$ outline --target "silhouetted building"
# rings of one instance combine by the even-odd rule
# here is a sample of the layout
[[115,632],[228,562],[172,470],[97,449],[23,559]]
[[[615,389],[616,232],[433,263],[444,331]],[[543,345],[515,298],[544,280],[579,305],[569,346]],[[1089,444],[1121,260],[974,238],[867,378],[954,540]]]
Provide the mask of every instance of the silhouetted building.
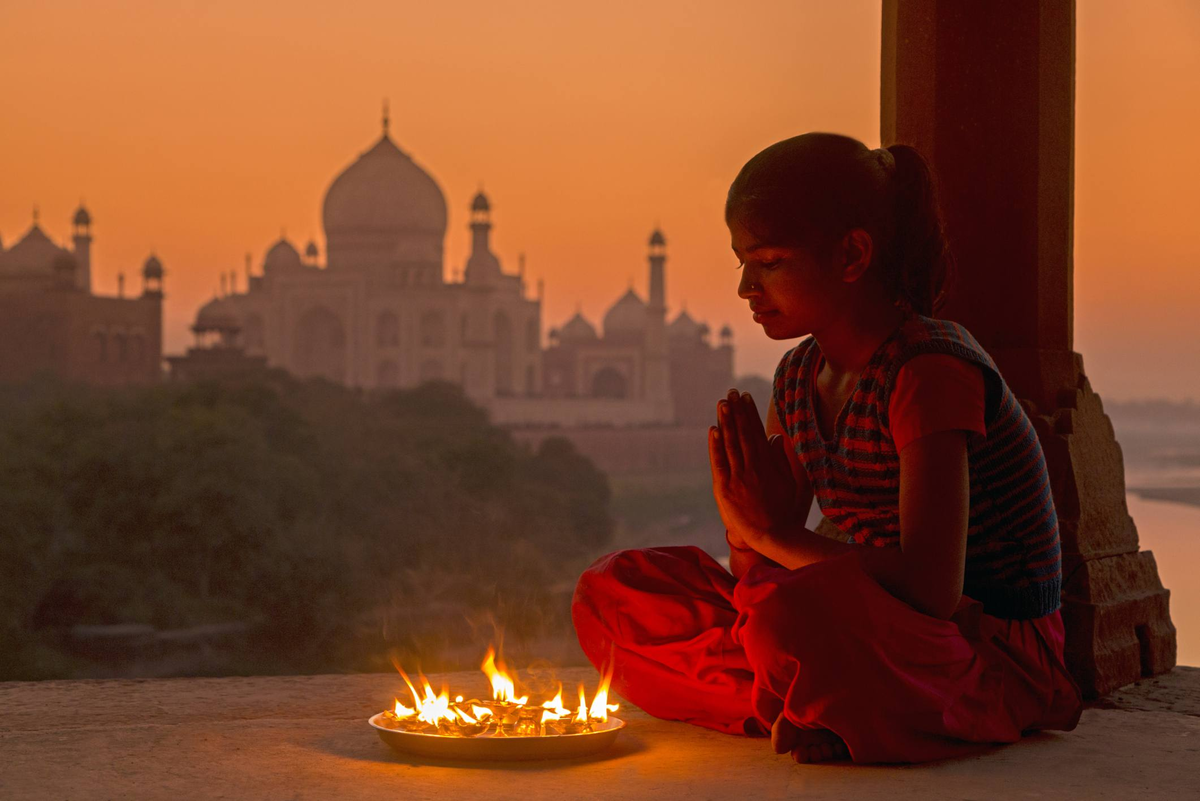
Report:
[[162,376],[162,265],[153,254],[143,266],[143,291],[139,296],[124,298],[124,276],[120,276],[118,297],[93,295],[91,260],[91,216],[82,204],[73,216],[72,247],[57,244],[41,229],[35,209],[32,227],[7,251],[0,245],[0,381],[23,381],[39,374],[51,374],[65,379],[97,384],[119,384],[158,381]]
[[670,324],[666,324],[665,285],[666,239],[657,228],[649,237],[649,301],[644,301],[631,286],[603,315],[603,335],[579,312],[549,334],[550,346],[544,356],[547,397],[642,398],[669,404],[675,423],[709,423],[715,416],[715,402],[733,383],[732,331],[727,324],[720,332],[720,343],[713,346],[708,325],[694,320],[684,308]]
[[267,361],[264,356],[247,354],[241,339],[241,325],[233,315],[223,312],[217,302],[211,301],[201,309],[192,328],[196,343],[185,355],[167,357],[171,379],[179,381],[198,381],[222,378],[234,375],[258,372],[266,369]]
[[[307,243],[303,254],[284,236],[267,250],[258,275],[247,266],[245,291],[236,291],[231,277],[222,280],[223,291],[200,310],[198,317],[227,319],[237,328],[237,336],[221,347],[238,349],[301,377],[319,377],[351,386],[370,388],[408,387],[434,378],[456,382],[499,423],[530,425],[662,424],[690,416],[696,394],[710,407],[732,379],[732,348],[728,331],[719,346],[711,347],[702,328],[682,332],[688,317],[670,337],[665,324],[665,240],[657,230],[651,240],[649,304],[630,291],[606,314],[604,335],[587,342],[572,338],[572,330],[591,326],[583,321],[551,333],[552,346],[544,352],[541,339],[541,284],[535,297],[527,295],[523,261],[516,274],[505,272],[490,243],[492,203],[481,190],[470,203],[471,251],[461,275],[448,282],[443,276],[443,249],[447,220],[447,204],[438,183],[391,140],[385,111],[382,137],[331,182],[323,202],[323,221],[327,250],[323,265],[316,242]],[[198,353],[206,347],[200,343],[184,358],[208,358],[207,365],[223,363]],[[186,374],[188,363],[177,356],[170,361]],[[673,400],[676,391],[693,396]]]

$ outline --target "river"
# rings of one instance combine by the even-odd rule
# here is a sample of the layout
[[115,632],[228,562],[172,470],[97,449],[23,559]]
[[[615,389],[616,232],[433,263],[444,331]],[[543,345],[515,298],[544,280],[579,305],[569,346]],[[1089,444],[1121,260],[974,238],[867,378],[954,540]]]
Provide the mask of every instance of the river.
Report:
[[1195,579],[1200,562],[1200,507],[1165,501],[1144,499],[1130,492],[1127,498],[1130,513],[1138,529],[1141,547],[1154,553],[1163,585],[1171,591],[1170,614],[1177,630],[1178,646],[1178,664],[1200,666],[1200,586]]

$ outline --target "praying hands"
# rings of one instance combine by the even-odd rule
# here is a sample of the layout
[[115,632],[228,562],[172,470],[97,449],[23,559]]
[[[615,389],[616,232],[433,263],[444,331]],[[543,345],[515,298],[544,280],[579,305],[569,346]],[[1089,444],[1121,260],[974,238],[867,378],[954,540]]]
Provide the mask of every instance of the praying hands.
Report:
[[710,427],[708,443],[714,496],[727,530],[727,537],[732,548],[757,550],[762,541],[795,521],[797,514],[796,486],[786,451],[786,438],[777,434],[769,439],[751,395],[731,389],[726,397],[717,403],[717,426]]

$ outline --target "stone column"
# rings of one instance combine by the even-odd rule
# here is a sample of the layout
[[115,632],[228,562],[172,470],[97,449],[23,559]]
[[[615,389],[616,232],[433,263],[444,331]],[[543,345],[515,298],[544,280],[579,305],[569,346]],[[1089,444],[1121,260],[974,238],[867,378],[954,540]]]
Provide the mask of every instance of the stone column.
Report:
[[1075,7],[1073,0],[1013,0],[1003,3],[964,3],[959,0],[883,0],[881,130],[883,144],[903,143],[915,146],[929,158],[938,177],[943,211],[959,271],[952,298],[940,315],[963,323],[993,355],[1005,378],[1026,406],[1046,452],[1062,534],[1064,579],[1063,602],[1068,665],[1090,698],[1142,677],[1169,670],[1175,664],[1175,632],[1168,615],[1168,592],[1160,583],[1152,553],[1139,550],[1137,532],[1126,506],[1122,454],[1100,400],[1090,387],[1073,342],[1073,183]]

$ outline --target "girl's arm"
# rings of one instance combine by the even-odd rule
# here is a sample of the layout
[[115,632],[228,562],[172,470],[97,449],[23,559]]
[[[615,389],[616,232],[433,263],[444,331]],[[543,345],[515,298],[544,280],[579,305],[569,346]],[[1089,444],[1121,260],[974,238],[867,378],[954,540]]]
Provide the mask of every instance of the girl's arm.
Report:
[[929,434],[916,440],[900,451],[900,548],[876,548],[838,543],[821,537],[806,529],[756,532],[746,542],[766,557],[792,569],[850,550],[858,551],[863,569],[893,595],[926,614],[947,620],[956,610],[962,595],[969,507],[969,480],[966,433],[958,429]]
[[[731,545],[747,545],[763,557],[791,569],[853,551],[859,554],[864,570],[899,599],[932,616],[949,619],[961,598],[969,505],[969,480],[966,433],[956,430],[936,432],[913,441],[900,451],[901,482],[900,493],[901,541],[899,548],[872,548],[833,541],[805,528],[787,494],[803,492],[811,505],[812,492],[791,447],[778,448],[766,437],[752,402],[726,401],[718,415],[719,425],[709,436],[716,498],[730,532]],[[785,462],[780,451],[789,454]]]

